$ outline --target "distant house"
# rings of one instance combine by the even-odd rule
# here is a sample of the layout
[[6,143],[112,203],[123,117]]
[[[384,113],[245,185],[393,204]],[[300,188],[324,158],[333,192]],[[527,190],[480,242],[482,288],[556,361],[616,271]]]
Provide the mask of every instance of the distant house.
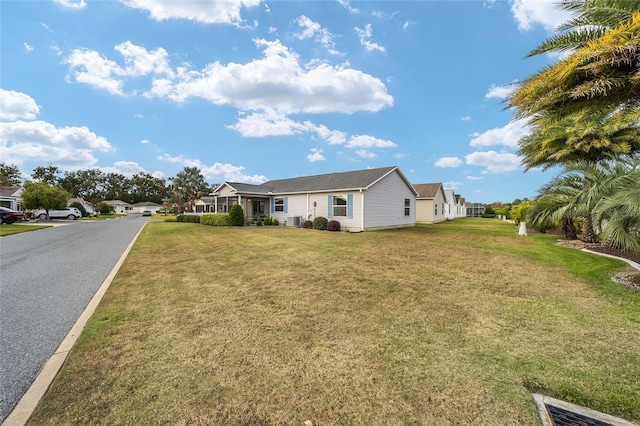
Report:
[[67,201],[67,205],[69,206],[74,203],[78,203],[83,206],[88,215],[93,216],[97,213],[96,212],[94,205],[89,202],[88,202],[82,198],[72,198]]
[[22,201],[21,196],[23,192],[24,188],[20,186],[13,186],[9,187],[4,187],[0,188],[0,206],[14,210],[18,210],[18,211],[22,209],[21,203]]
[[215,198],[211,196],[203,196],[198,199],[195,203],[195,213],[213,213],[215,210]]
[[421,223],[437,223],[446,220],[445,211],[446,201],[443,187],[441,183],[427,183],[425,184],[414,184],[413,186],[418,194],[416,201],[416,222]]
[[133,211],[133,206],[130,204],[121,200],[106,200],[101,203],[102,204],[106,204],[112,206],[115,213],[120,214],[126,213],[126,214],[134,212]]
[[446,206],[445,212],[445,216],[447,220],[453,220],[456,216],[456,201],[455,199],[456,195],[453,189],[445,189],[444,192],[445,192]]
[[134,204],[133,203],[131,213],[142,213],[146,210],[148,210],[155,214],[157,210],[163,207],[162,205],[152,202],[139,202]]
[[469,217],[480,217],[484,214],[485,210],[485,206],[483,204],[466,202],[465,206],[466,210],[466,216]]
[[414,226],[416,221],[416,199],[417,193],[398,167],[380,168],[293,178],[269,181],[260,185],[231,182],[223,182],[213,194],[213,212],[227,213],[234,204],[240,204],[243,208],[246,217],[261,216],[269,216],[291,226],[300,226],[306,221],[320,216],[340,222],[342,229],[361,231],[397,227]]

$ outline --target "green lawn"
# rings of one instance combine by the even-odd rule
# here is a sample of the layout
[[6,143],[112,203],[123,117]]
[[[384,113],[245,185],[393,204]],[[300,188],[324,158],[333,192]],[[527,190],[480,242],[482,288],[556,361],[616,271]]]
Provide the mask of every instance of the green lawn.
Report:
[[43,229],[51,227],[52,226],[40,225],[13,224],[2,224],[0,227],[0,237],[10,235],[16,234]]
[[636,422],[640,421],[640,292],[609,280],[625,263],[554,245],[557,237],[543,235],[518,237],[516,227],[496,220],[461,219],[436,225],[353,234],[275,227],[216,228],[197,224],[149,222],[53,384],[31,420],[31,424],[302,424],[309,419],[318,425],[494,424],[540,425],[532,391],[563,399]]

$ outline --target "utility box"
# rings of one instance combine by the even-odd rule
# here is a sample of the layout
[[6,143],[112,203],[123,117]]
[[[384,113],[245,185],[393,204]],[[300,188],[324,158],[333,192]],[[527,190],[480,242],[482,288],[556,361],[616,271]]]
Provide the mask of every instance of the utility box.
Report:
[[290,226],[294,226],[298,227],[302,226],[303,223],[302,216],[294,216],[292,217],[287,217],[287,225]]

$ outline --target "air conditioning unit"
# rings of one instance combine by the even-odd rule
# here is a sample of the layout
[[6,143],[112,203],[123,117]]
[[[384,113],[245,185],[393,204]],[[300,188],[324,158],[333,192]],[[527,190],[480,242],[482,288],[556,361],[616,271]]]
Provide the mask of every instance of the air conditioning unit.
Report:
[[292,217],[287,217],[287,225],[290,226],[294,226],[298,227],[302,226],[303,222],[303,220],[302,216],[296,216]]

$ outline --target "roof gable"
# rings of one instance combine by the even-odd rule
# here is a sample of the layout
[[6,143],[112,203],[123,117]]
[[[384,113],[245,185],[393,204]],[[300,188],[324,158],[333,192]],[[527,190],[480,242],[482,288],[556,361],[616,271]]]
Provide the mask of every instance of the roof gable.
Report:
[[418,184],[412,185],[418,194],[418,198],[435,198],[440,190],[444,197],[444,192],[443,187],[441,183],[427,183],[425,184]]

